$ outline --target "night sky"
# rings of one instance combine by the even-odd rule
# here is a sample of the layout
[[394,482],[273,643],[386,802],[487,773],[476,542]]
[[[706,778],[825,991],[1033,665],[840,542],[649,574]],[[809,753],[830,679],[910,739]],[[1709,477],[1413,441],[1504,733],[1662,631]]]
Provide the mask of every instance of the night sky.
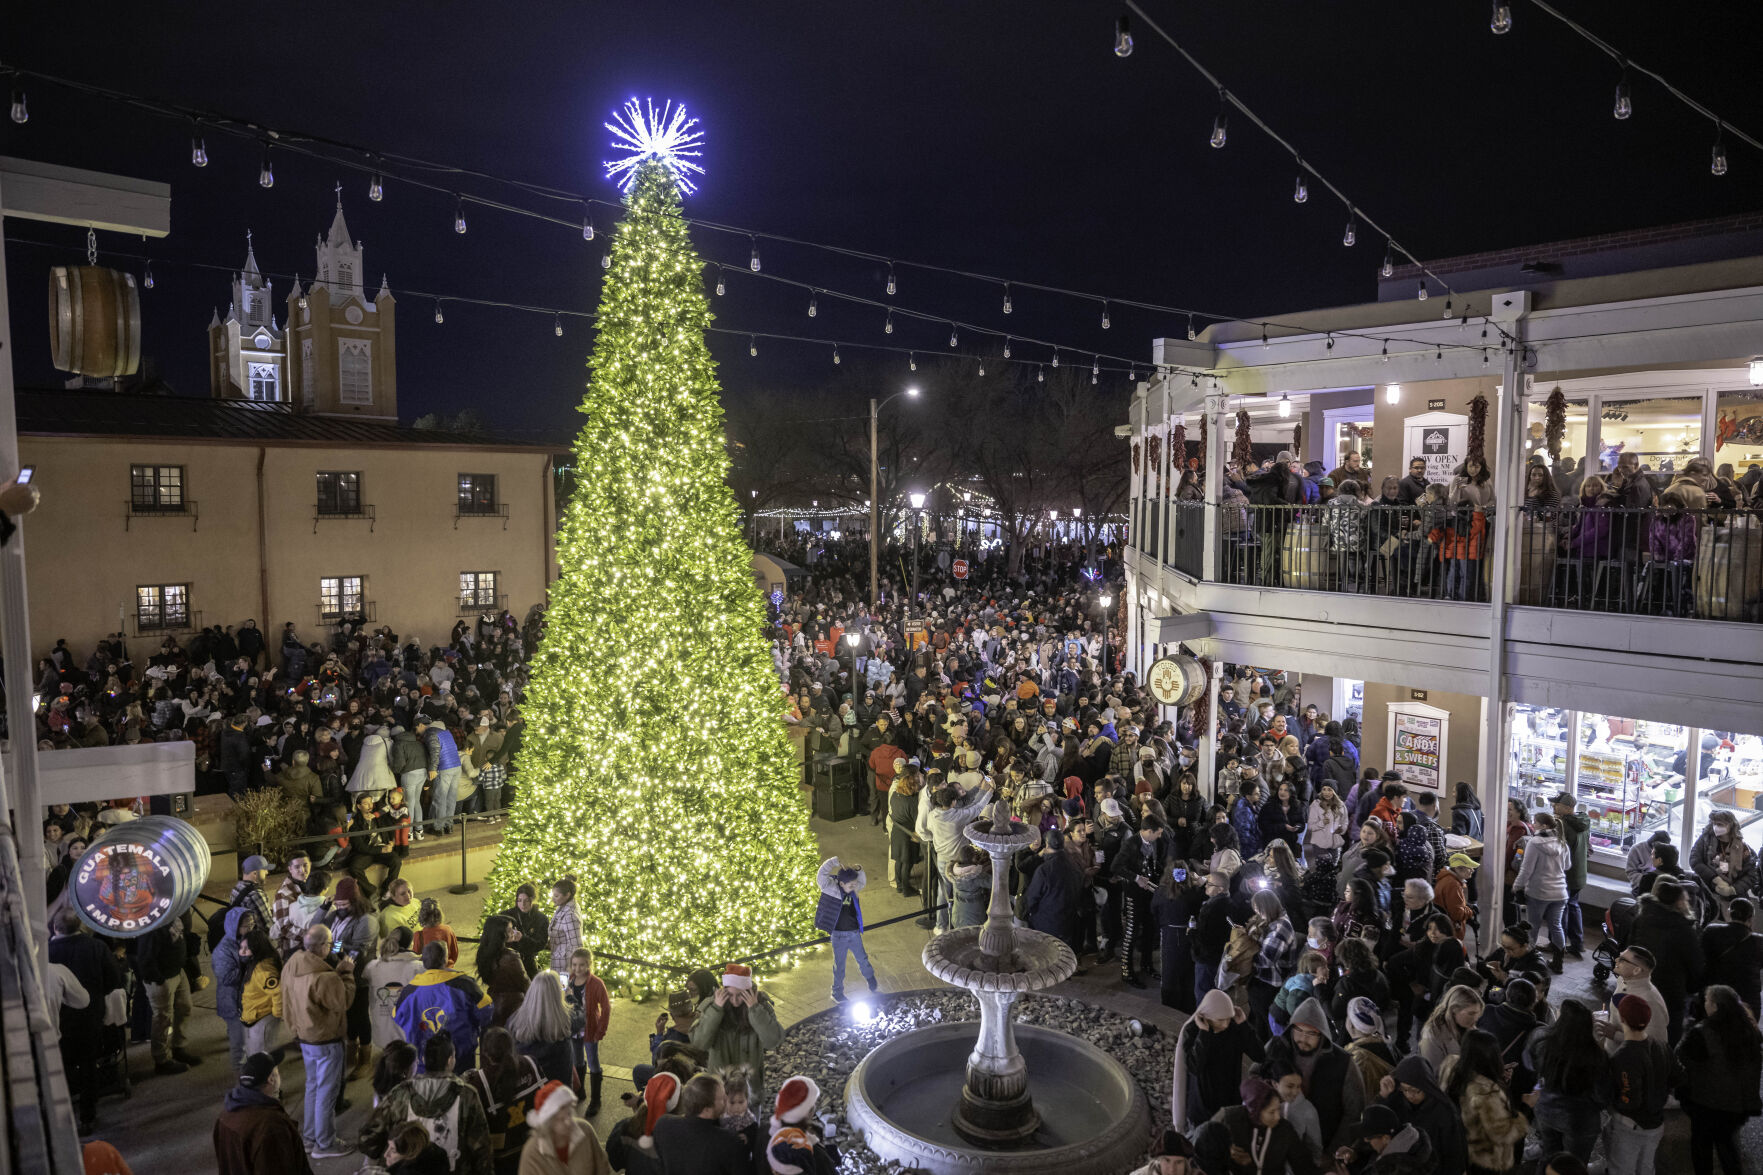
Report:
[[[687,212],[708,220],[950,266],[1236,316],[1371,300],[1383,244],[1364,230],[1355,249],[1340,246],[1345,210],[1314,183],[1308,204],[1293,204],[1290,160],[1238,116],[1224,151],[1207,147],[1217,95],[1166,46],[1141,27],[1130,59],[1111,54],[1114,3],[1047,2],[514,4],[93,4],[17,4],[0,45],[0,61],[373,147],[611,198],[605,119],[629,95],[684,100],[707,132],[706,177]],[[1632,120],[1610,117],[1618,66],[1523,0],[1514,3],[1515,31],[1495,38],[1483,0],[1335,4],[1157,0],[1148,10],[1330,178],[1424,258],[1763,208],[1763,155],[1729,140],[1730,174],[1709,175],[1712,126],[1637,75]],[[598,298],[600,248],[568,229],[475,208],[464,238],[452,232],[452,199],[387,181],[384,203],[368,203],[365,178],[323,162],[278,155],[274,189],[258,187],[259,148],[210,131],[206,170],[189,166],[189,126],[40,83],[29,83],[30,123],[0,122],[0,152],[170,182],[174,232],[161,242],[100,238],[101,253],[151,254],[157,288],[144,292],[145,350],[180,393],[206,395],[205,324],[229,300],[229,275],[178,263],[240,264],[249,227],[265,271],[312,275],[314,237],[328,228],[340,179],[350,228],[366,245],[367,286],[433,291],[591,310]],[[398,319],[401,414],[474,408],[507,430],[571,429],[591,336],[581,324],[555,338],[550,318],[457,305],[437,327],[431,302],[403,298]],[[1565,10],[1755,135],[1763,131],[1754,55],[1763,41],[1763,5],[1561,1]],[[901,268],[898,304],[1146,360],[1152,337],[1183,334],[1186,321],[1116,308],[1104,334],[1098,304],[1017,290],[1006,320],[998,287]],[[720,326],[881,343],[881,312],[824,298],[810,321],[803,293],[746,277],[747,239],[705,231],[696,236],[706,258],[729,264],[729,294],[714,305]],[[905,382],[905,358],[831,365],[829,347],[771,342],[752,360],[745,339],[712,338],[728,394],[831,388],[859,396]],[[83,231],[9,221],[8,236],[57,242],[52,251],[8,240],[7,255],[20,386],[55,385],[43,320],[47,266],[79,261]],[[763,243],[765,272],[881,299],[882,268],[802,247]],[[923,348],[919,379],[934,386],[948,327],[899,321],[892,343]],[[506,189],[462,179],[459,188],[506,198]],[[1000,346],[966,334],[962,351]]]

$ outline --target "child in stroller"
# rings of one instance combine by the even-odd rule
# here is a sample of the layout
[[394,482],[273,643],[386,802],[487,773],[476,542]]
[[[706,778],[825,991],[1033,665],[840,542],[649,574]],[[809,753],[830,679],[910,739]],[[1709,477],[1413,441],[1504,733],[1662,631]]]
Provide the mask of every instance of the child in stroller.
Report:
[[[1639,905],[1637,897],[1622,897],[1611,903],[1604,917],[1604,938],[1592,949],[1593,977],[1597,983],[1605,983],[1612,973],[1615,961],[1627,944]],[[1671,870],[1645,875],[1646,877],[1669,876],[1688,891],[1697,928],[1705,927],[1713,920],[1719,908],[1713,894],[1693,875],[1680,875]],[[1655,859],[1662,855],[1660,850],[1671,850],[1668,864],[1675,868],[1676,847],[1669,845],[1655,846]]]

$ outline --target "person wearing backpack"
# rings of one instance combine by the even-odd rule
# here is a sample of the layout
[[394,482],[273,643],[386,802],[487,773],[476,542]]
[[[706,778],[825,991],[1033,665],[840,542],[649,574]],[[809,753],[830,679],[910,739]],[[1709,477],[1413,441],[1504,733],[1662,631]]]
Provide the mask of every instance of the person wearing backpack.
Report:
[[528,1121],[536,1094],[546,1082],[532,1057],[518,1053],[511,1035],[505,1027],[487,1029],[480,1043],[480,1065],[465,1074],[464,1081],[476,1091],[483,1105],[487,1123],[493,1164],[496,1175],[514,1175],[519,1166],[521,1152],[529,1132]]

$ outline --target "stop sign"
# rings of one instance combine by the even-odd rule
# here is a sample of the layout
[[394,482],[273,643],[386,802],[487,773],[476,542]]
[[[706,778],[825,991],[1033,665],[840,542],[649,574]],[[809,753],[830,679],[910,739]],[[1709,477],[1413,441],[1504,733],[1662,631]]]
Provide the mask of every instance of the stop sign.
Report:
[[967,561],[963,559],[956,559],[953,563],[951,569],[955,578],[963,580],[967,578],[969,569]]

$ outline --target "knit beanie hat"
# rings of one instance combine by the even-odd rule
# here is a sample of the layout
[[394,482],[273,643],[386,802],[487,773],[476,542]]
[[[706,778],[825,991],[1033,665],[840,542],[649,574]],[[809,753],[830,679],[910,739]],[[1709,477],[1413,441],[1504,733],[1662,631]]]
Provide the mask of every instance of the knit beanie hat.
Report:
[[533,1108],[526,1116],[527,1123],[535,1127],[542,1126],[560,1114],[570,1111],[575,1103],[573,1092],[563,1083],[553,1080],[543,1085],[535,1096]]
[[777,1131],[789,1126],[798,1126],[812,1114],[821,1093],[819,1086],[809,1077],[798,1075],[790,1078],[780,1087],[770,1124],[772,1130]]
[[1213,988],[1201,1000],[1197,1009],[1197,1015],[1216,1020],[1229,1020],[1234,1018],[1237,1009],[1226,992]]
[[336,884],[333,895],[333,900],[344,900],[352,903],[358,900],[358,894],[355,880],[351,877],[343,877]]
[[1651,1006],[1647,1000],[1637,995],[1630,994],[1621,997],[1617,1002],[1617,1011],[1620,1018],[1625,1025],[1636,1031],[1643,1031],[1648,1028],[1653,1014]]
[[653,1131],[660,1118],[677,1106],[680,1090],[680,1082],[672,1073],[662,1072],[650,1077],[644,1088],[643,1096],[644,1114],[642,1134],[637,1145],[644,1150],[654,1150]]
[[777,1130],[771,1137],[766,1152],[770,1170],[778,1175],[800,1175],[814,1166],[813,1146],[807,1136],[802,1130],[792,1127]]
[[1354,1036],[1373,1035],[1382,1036],[1384,1027],[1382,1015],[1376,1003],[1367,997],[1359,996],[1352,999],[1348,1004],[1347,1024],[1350,1031]]

